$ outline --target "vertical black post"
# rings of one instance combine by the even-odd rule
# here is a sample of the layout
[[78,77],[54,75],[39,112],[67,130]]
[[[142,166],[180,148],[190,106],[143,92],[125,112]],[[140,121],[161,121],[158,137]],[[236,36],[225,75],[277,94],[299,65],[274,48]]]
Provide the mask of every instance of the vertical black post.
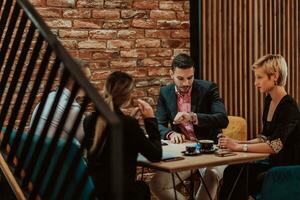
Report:
[[202,0],[190,0],[190,50],[191,56],[193,59],[195,63],[195,78],[200,78],[202,77],[201,70],[200,70],[202,66],[202,13]]

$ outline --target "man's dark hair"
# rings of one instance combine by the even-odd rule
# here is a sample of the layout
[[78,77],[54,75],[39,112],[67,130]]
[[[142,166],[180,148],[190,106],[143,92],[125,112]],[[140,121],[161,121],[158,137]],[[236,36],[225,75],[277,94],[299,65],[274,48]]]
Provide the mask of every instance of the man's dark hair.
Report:
[[194,67],[194,62],[193,60],[189,55],[185,54],[181,53],[183,54],[179,54],[173,59],[172,66],[172,70],[174,70],[176,68],[186,69],[192,67]]

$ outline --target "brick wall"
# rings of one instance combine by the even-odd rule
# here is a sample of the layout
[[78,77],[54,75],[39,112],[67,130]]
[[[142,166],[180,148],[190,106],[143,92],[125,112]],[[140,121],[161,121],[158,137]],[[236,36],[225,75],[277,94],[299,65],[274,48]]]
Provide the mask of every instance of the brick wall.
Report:
[[133,75],[136,81],[136,89],[134,93],[135,97],[144,97],[150,104],[155,105],[160,85],[170,82],[169,73],[170,65],[172,57],[180,52],[189,52],[189,0],[175,0],[171,1],[155,0],[31,0],[31,1],[53,31],[72,55],[89,61],[92,74],[91,81],[100,89],[102,88],[105,78],[111,71],[118,70],[125,71]]

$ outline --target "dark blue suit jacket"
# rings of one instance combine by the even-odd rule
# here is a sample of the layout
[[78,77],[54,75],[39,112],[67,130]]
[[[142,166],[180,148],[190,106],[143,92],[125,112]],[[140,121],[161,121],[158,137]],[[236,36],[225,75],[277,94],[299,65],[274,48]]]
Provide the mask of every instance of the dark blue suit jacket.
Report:
[[[218,88],[216,84],[208,81],[202,80],[194,80],[192,90],[191,108],[191,112],[197,113],[198,119],[198,125],[194,125],[195,134],[198,139],[211,139],[217,142],[217,135],[220,131],[220,129],[226,128],[228,124],[228,120],[226,111],[223,103],[219,95]],[[168,85],[161,88],[158,101],[156,116],[159,124],[159,129],[162,139],[166,139],[166,134],[171,131],[181,132],[179,126],[173,124],[173,120],[177,113],[177,96],[175,92],[175,83]]]

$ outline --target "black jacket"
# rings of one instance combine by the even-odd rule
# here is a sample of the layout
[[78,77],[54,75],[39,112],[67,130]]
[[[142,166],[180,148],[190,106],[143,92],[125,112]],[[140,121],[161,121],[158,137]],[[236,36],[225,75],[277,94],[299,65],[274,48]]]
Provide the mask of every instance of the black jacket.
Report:
[[[217,135],[220,131],[220,129],[226,128],[228,124],[228,120],[226,111],[223,103],[219,95],[218,88],[216,84],[208,81],[202,80],[194,80],[192,88],[191,99],[191,112],[197,113],[198,119],[198,125],[194,127],[195,134],[198,139],[211,139],[217,142]],[[159,130],[162,138],[166,140],[166,134],[172,130],[181,133],[180,128],[172,123],[177,113],[177,96],[175,90],[175,84],[171,84],[161,88],[160,91],[158,102],[156,115],[158,120],[159,126]],[[169,125],[171,126],[169,129]]]
[[287,95],[281,99],[274,112],[272,120],[268,126],[266,125],[267,121],[267,117],[271,100],[270,96],[265,97],[265,102],[263,116],[263,128],[262,135],[266,136],[267,140],[271,141],[275,140],[279,138],[283,145],[283,148],[276,154],[270,155],[270,164],[274,166],[281,165],[287,165],[300,164],[300,126],[299,109],[297,104],[291,96]]
[[[161,142],[157,125],[157,122],[155,118],[150,118],[144,120],[146,130],[149,136],[148,139],[145,135],[143,130],[139,125],[137,120],[131,117],[125,115],[117,108],[116,113],[120,119],[122,124],[123,144],[123,166],[122,173],[124,177],[123,185],[125,190],[124,199],[135,199],[135,189],[134,184],[136,175],[137,157],[138,153],[140,153],[146,157],[149,161],[160,161],[162,154]],[[104,146],[94,153],[88,156],[88,166],[89,172],[93,179],[95,184],[95,189],[97,196],[101,199],[113,199],[114,188],[111,188],[112,171],[111,160],[109,159],[113,159],[111,138],[107,128],[103,142]],[[91,115],[86,117],[84,121],[84,130],[88,140],[88,148],[89,148],[94,137],[96,118],[96,112]]]

